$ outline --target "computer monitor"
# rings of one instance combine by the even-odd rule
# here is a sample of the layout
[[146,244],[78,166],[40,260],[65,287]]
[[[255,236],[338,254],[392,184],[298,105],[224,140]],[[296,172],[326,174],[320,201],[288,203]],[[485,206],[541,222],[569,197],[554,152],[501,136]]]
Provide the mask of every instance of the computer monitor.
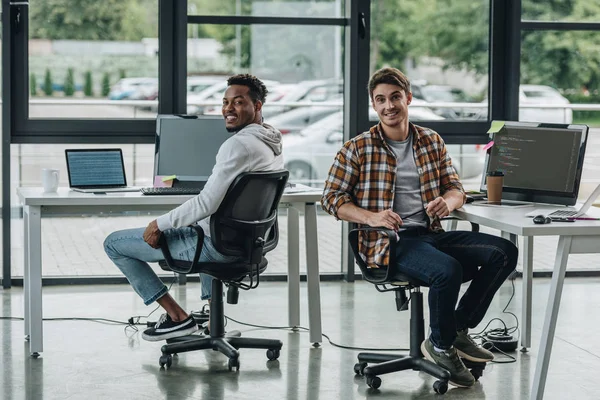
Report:
[[155,145],[154,176],[167,176],[176,175],[179,181],[206,181],[211,174],[219,147],[234,134],[227,132],[223,117],[213,117],[178,115],[158,115],[157,119]]
[[[519,122],[504,122],[501,128],[490,134],[490,138],[494,143],[487,153],[484,172],[482,176],[481,191],[487,191],[486,176],[488,172],[498,170],[504,172],[502,199],[566,205],[576,204],[581,179],[589,127],[585,125],[574,125]],[[495,121],[492,126],[498,126],[503,121]]]

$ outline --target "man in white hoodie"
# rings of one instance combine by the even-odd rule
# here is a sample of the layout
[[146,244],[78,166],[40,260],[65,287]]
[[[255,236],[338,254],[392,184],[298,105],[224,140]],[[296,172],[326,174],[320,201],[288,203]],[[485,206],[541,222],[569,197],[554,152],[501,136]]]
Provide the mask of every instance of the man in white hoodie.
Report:
[[[134,289],[147,306],[155,301],[166,310],[155,326],[145,330],[142,337],[152,342],[187,335],[197,330],[194,320],[170,295],[167,288],[147,263],[164,259],[158,244],[159,236],[163,234],[175,259],[192,260],[196,249],[197,235],[189,225],[198,222],[206,234],[199,261],[220,262],[234,262],[235,258],[225,256],[216,251],[211,242],[209,217],[216,212],[230,185],[238,175],[244,172],[278,170],[284,167],[280,132],[262,121],[262,108],[268,91],[262,81],[251,75],[242,74],[230,77],[223,99],[222,111],[227,131],[236,133],[220,147],[212,173],[201,193],[169,212],[150,222],[146,228],[131,229],[114,232],[107,237],[104,243],[106,253],[127,278]],[[210,299],[212,277],[201,274],[202,288],[202,299]]]

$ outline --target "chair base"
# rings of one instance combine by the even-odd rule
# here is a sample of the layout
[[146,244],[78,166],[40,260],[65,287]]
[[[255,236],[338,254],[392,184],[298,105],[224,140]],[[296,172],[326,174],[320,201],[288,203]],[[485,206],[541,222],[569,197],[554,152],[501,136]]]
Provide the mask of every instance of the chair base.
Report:
[[159,364],[161,368],[165,367],[169,368],[172,363],[172,354],[209,349],[220,352],[229,358],[228,367],[230,371],[234,369],[239,370],[239,354],[238,349],[243,348],[266,349],[266,355],[269,360],[275,360],[279,358],[281,349],[283,344],[280,340],[274,339],[235,337],[226,336],[224,327],[225,321],[223,306],[223,283],[217,279],[213,279],[212,284],[212,295],[210,322],[210,337],[199,337],[191,335],[179,338],[169,339],[166,344],[161,347],[162,354],[159,360]]
[[[359,353],[358,358],[358,362],[354,367],[355,374],[364,375],[367,385],[376,389],[381,385],[381,379],[377,376],[379,375],[406,370],[411,370],[422,371],[438,379],[434,384],[433,387],[436,392],[442,394],[447,391],[450,375],[449,371],[428,360],[418,357],[413,357],[409,355],[388,354],[374,353]],[[375,365],[368,365],[368,363],[374,363]]]

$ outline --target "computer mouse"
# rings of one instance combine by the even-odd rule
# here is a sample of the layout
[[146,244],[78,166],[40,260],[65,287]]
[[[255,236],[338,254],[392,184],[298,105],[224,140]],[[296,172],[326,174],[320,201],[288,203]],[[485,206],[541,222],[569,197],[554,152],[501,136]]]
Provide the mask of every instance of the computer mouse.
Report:
[[551,218],[544,215],[538,215],[533,218],[533,222],[536,224],[547,224],[552,222]]

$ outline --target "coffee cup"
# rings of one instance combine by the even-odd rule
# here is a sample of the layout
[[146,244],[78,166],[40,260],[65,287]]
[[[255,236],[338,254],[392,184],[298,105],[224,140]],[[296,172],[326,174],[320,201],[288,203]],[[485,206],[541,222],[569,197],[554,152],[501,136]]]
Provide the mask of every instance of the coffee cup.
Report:
[[494,203],[500,203],[502,198],[502,190],[503,186],[504,172],[496,170],[488,172],[486,177],[487,181],[487,198],[489,202]]
[[42,184],[44,193],[53,193],[57,191],[59,184],[59,169],[45,168],[42,171]]

